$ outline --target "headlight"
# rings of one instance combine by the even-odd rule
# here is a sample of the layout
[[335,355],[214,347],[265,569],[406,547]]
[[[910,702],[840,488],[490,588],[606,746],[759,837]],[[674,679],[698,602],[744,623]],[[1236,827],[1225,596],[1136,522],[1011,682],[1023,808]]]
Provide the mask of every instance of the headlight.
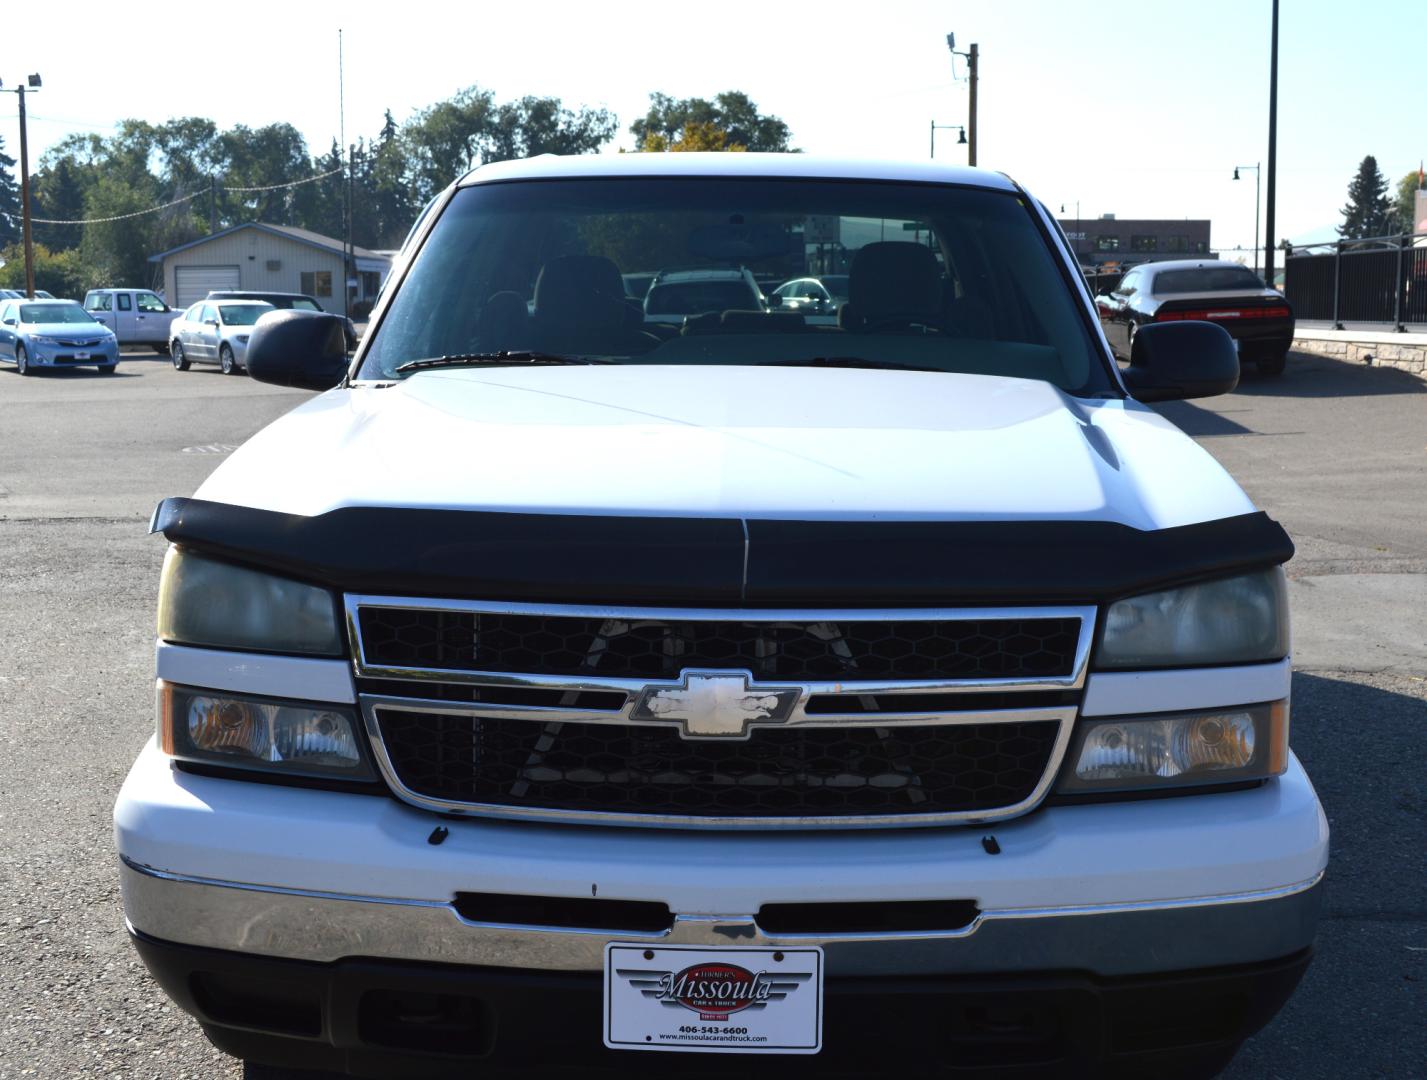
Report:
[[1281,567],[1266,571],[1169,590],[1119,601],[1109,606],[1097,654],[1098,668],[1160,668],[1277,660],[1289,654],[1289,636],[1285,580]]
[[55,345],[59,343],[59,339],[55,337],[47,335],[37,335],[31,335],[31,341],[36,344]]
[[325,589],[237,566],[171,547],[166,555],[160,585],[158,615],[158,637],[176,643],[267,652],[341,656],[344,650],[335,595]]
[[374,778],[360,743],[355,715],[341,706],[279,701],[160,683],[158,708],[159,742],[163,752],[182,760],[298,775],[341,776],[356,779]]
[[1071,764],[1057,788],[1063,792],[1114,791],[1180,787],[1261,779],[1284,772],[1288,758],[1288,701],[1267,704],[1151,717],[1081,718],[1067,761]]
[[234,336],[236,341],[241,344],[245,344],[249,341],[250,335],[248,334],[238,334]]

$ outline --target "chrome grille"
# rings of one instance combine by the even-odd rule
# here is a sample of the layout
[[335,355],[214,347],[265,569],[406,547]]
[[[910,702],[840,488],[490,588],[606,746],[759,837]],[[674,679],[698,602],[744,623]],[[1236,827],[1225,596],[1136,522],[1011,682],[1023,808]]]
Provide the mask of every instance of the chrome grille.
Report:
[[1094,620],[1094,608],[873,611],[713,611],[530,605],[350,596],[347,612],[365,721],[384,775],[397,795],[417,805],[446,812],[612,824],[723,828],[898,826],[998,820],[1028,811],[1044,797],[1064,755],[1083,682]]

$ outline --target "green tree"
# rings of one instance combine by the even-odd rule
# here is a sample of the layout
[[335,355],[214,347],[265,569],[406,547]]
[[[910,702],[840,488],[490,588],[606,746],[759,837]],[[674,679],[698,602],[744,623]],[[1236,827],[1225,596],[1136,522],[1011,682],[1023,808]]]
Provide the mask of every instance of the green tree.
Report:
[[1397,232],[1408,232],[1421,231],[1416,229],[1415,204],[1416,193],[1422,185],[1422,173],[1417,169],[1401,178],[1397,186],[1393,209],[1395,220],[1392,231]]
[[[34,177],[34,203],[37,217],[55,220],[72,221],[84,219],[84,182],[79,168],[71,158],[64,157]],[[82,225],[35,225],[35,238],[54,251],[67,251],[78,247],[82,237]]]
[[15,159],[5,154],[3,137],[0,137],[0,247],[9,244],[20,238],[22,231],[22,210],[20,190],[13,173]]
[[712,101],[701,98],[676,99],[659,92],[650,94],[650,108],[645,116],[629,125],[638,150],[673,149],[677,144],[690,141],[688,131],[692,127],[699,133],[694,140],[707,139],[712,128],[724,135],[723,149],[742,149],[761,152],[794,152],[790,144],[791,134],[787,124],[776,116],[761,114],[749,96],[739,91],[724,91]]
[[90,274],[86,287],[143,287],[149,285],[154,275],[154,264],[148,263],[148,256],[163,249],[154,241],[155,232],[162,225],[157,213],[135,213],[148,210],[160,202],[154,181],[135,183],[116,173],[102,175],[86,193],[86,217],[91,219],[118,218],[85,226],[80,251]]
[[[85,290],[85,269],[80,253],[76,250],[55,252],[41,243],[35,242],[32,247],[36,288],[45,290],[59,297],[80,298]],[[24,249],[20,243],[14,243],[0,252],[4,265],[0,267],[0,288],[25,289]]]
[[1357,174],[1349,185],[1347,204],[1341,212],[1345,222],[1338,228],[1339,235],[1346,239],[1357,239],[1384,235],[1388,228],[1388,221],[1391,204],[1387,196],[1387,182],[1373,156],[1368,154],[1361,162]]

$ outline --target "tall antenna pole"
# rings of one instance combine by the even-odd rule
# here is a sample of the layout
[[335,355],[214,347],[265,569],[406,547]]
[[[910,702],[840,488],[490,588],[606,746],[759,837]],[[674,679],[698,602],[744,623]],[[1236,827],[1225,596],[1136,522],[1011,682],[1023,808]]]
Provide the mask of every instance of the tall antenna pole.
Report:
[[[344,220],[343,265],[341,273],[341,287],[344,317],[349,317],[349,291],[347,286],[350,236],[351,232],[351,164],[349,155],[347,163],[347,183],[343,185],[344,211]],[[345,132],[344,77],[343,52],[343,30],[339,27],[339,147],[346,147]]]

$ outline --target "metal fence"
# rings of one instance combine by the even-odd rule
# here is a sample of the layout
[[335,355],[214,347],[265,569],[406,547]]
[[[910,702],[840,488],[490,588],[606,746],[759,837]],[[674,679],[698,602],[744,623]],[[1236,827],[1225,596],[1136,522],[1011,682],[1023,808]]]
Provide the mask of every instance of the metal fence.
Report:
[[1396,236],[1328,242],[1295,248],[1286,254],[1284,292],[1298,320],[1326,320],[1340,330],[1345,322],[1380,323],[1404,331],[1407,323],[1427,323],[1427,233]]

